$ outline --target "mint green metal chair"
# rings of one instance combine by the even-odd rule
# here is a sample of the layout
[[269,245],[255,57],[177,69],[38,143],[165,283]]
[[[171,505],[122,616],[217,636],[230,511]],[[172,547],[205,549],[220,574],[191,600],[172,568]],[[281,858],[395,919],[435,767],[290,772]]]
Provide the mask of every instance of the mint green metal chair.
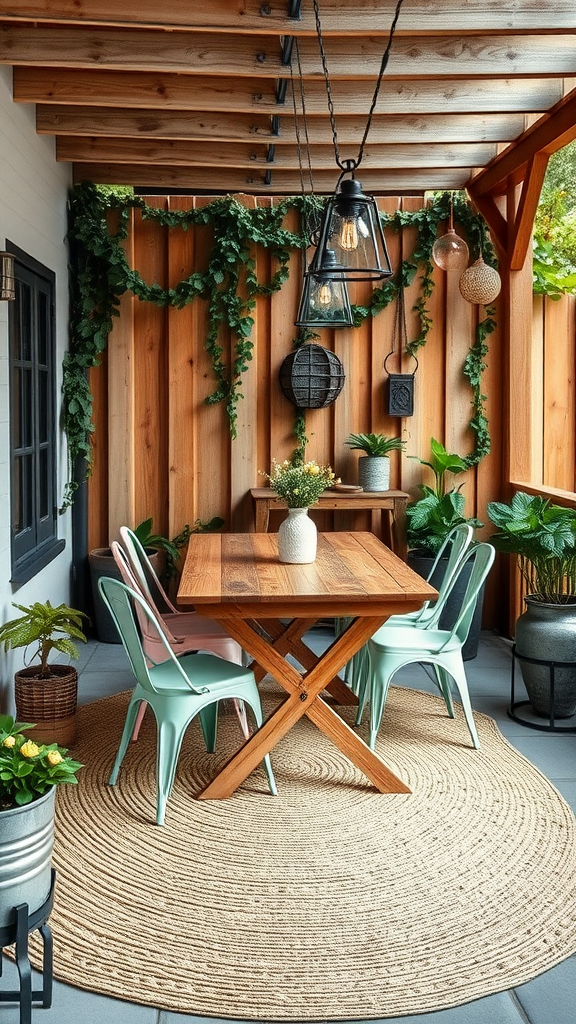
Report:
[[[489,543],[480,543],[470,550],[460,565],[456,578],[470,557],[475,559],[459,615],[451,630],[443,630],[430,626],[421,630],[408,625],[382,627],[368,642],[370,664],[369,679],[370,721],[369,746],[374,749],[391,680],[399,668],[412,663],[428,663],[433,665],[438,685],[451,718],[455,718],[451,692],[451,682],[458,691],[474,747],[479,748],[479,741],[473,717],[462,655],[462,649],[470,629],[478,595],[494,561],[495,549]],[[363,705],[359,709],[359,720],[362,715]]]
[[[413,612],[391,616],[382,626],[381,630],[402,625],[414,627],[420,629],[432,628],[437,625],[457,578],[460,566],[465,559],[473,539],[473,528],[468,524],[464,523],[453,528],[446,537],[437,554],[427,578],[430,581],[441,559],[448,553],[445,569],[436,600],[432,602],[426,601],[421,608]],[[369,684],[369,658],[367,644],[347,663],[344,680],[359,697],[360,701],[358,724],[361,719],[366,692]]]
[[[171,792],[184,733],[194,717],[198,714],[207,750],[213,753],[216,743],[218,701],[225,699],[242,700],[251,709],[258,727],[262,725],[263,717],[259,693],[252,671],[209,654],[192,654],[176,658],[168,642],[164,641],[166,652],[164,660],[150,667],[141,642],[133,607],[140,607],[160,636],[164,634],[150,607],[139,593],[119,581],[104,576],[99,582],[99,589],[115,623],[129,659],[136,683],[129,705],[119,748],[109,781],[114,786],[133,732],[140,704],[145,701],[151,707],[157,722],[156,778],[157,784],[157,824],[164,824],[166,802]],[[272,795],[277,792],[269,755],[263,761]]]

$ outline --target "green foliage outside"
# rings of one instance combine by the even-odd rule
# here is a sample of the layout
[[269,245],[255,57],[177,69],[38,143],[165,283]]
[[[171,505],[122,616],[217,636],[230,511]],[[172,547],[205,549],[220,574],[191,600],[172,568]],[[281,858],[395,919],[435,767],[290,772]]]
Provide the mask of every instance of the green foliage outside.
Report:
[[547,295],[553,299],[559,299],[563,293],[576,294],[576,140],[552,155],[549,162],[534,225],[534,293]]

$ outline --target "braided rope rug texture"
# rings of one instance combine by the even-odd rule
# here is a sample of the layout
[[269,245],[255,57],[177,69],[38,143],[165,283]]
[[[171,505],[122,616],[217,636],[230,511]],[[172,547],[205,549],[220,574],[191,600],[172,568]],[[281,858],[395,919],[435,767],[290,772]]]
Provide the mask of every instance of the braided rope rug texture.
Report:
[[448,719],[442,700],[415,690],[391,688],[378,746],[388,765],[412,788],[412,794],[381,795],[306,718],[272,751],[279,796],[272,798],[260,767],[228,801],[197,801],[192,798],[241,740],[234,714],[220,716],[218,754],[205,753],[196,721],[187,731],[164,828],[155,826],[155,728],[148,712],[138,743],[131,744],[116,787],[106,785],[125,717],[128,693],[106,698],[79,710],[79,736],[72,752],[84,763],[78,786],[59,786],[54,863],[57,870],[56,904],[50,921],[55,939],[55,976],[64,982],[145,1005],[207,1016],[290,1021],[373,1018],[421,1013],[456,1005],[526,982],[576,951],[576,826],[571,811],[548,780],[505,741],[492,719],[476,714],[482,750],[474,751],[459,705],[456,722]]

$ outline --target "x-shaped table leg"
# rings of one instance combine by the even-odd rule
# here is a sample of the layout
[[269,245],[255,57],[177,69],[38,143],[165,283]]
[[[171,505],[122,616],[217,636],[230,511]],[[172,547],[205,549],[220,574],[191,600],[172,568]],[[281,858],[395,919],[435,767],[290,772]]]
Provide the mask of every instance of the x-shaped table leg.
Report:
[[[380,792],[409,793],[409,789],[341,718],[319,696],[339,671],[385,621],[385,616],[356,618],[329,648],[303,676],[284,658],[280,650],[266,641],[255,626],[247,621],[237,618],[221,619],[230,635],[240,643],[288,692],[288,696],[259,729],[227,763],[214,780],[198,795],[198,799],[216,799],[230,796],[297,721],[306,714],[373,783]],[[303,624],[303,628],[295,627],[294,637],[299,640],[311,620],[294,620]]]

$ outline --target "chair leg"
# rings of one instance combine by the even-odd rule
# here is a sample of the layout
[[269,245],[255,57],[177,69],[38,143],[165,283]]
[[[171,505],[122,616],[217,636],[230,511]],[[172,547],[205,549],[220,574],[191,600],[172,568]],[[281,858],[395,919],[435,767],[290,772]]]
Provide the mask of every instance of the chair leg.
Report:
[[131,740],[132,742],[136,742],[138,738],[141,725],[145,715],[147,707],[147,701],[142,701],[140,705],[136,719],[136,722],[132,733]]
[[109,785],[113,785],[116,783],[121,765],[129,745],[131,737],[133,733],[137,716],[139,711],[140,700],[132,698],[128,708],[124,727],[119,747],[109,780]]
[[480,749],[480,743],[475,724],[473,714],[463,662],[459,651],[458,654],[450,659],[450,665],[446,667],[445,671],[449,672],[454,680],[460,697],[466,721],[472,740],[475,749]]
[[215,750],[216,742],[218,711],[218,703],[214,702],[201,709],[199,713],[201,727],[207,751],[212,754]]
[[[251,701],[246,699],[244,703],[250,707],[253,713],[257,726],[260,727],[263,721],[263,716],[259,693],[256,684],[254,684],[254,695]],[[263,762],[268,781],[271,794],[275,796],[278,795],[276,783],[269,753],[264,757]]]
[[370,664],[370,714],[369,743],[370,749],[374,750],[378,731],[380,726],[392,674],[385,664],[385,659],[381,656],[379,651],[373,650],[370,646],[369,650]]
[[157,811],[156,824],[164,825],[166,804],[172,790],[178,760],[182,743],[183,736],[188,723],[183,726],[179,723],[164,717],[158,724],[156,770],[157,792]]
[[433,666],[436,678],[437,685],[445,702],[448,714],[451,719],[455,719],[455,713],[452,698],[450,684],[450,675],[440,665],[434,664]]
[[233,702],[235,711],[243,734],[246,739],[250,739],[251,733],[250,726],[248,720],[244,703],[242,700],[234,699]]

